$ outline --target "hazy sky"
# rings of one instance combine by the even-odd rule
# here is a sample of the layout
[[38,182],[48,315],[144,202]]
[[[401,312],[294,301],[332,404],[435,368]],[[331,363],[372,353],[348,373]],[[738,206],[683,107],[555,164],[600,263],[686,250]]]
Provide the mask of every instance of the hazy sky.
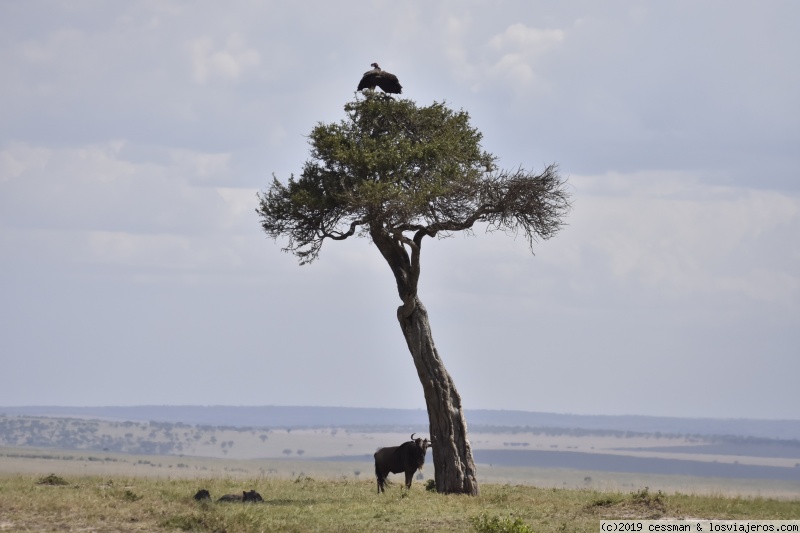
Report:
[[555,161],[570,184],[575,205],[561,234],[529,251],[524,239],[483,232],[425,243],[420,294],[429,311],[435,341],[467,407],[548,411],[561,413],[778,418],[800,419],[800,27],[800,2],[616,2],[390,1],[356,2],[38,1],[0,2],[0,405],[115,405],[160,404],[294,405],[424,408],[422,389],[395,317],[398,299],[392,274],[373,245],[362,239],[325,243],[319,262],[303,267],[260,231],[255,193],[301,169],[309,154],[306,136],[317,122],[340,121],[362,74],[374,60],[401,79],[405,96],[424,106],[438,100],[468,112],[502,167],[540,169]]

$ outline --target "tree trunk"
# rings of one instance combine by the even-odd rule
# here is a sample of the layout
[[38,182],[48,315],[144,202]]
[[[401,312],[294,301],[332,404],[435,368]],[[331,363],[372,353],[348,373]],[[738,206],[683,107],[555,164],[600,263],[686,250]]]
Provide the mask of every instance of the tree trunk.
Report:
[[479,494],[476,472],[470,444],[467,438],[467,428],[460,397],[451,378],[438,354],[433,342],[427,311],[416,296],[414,310],[408,315],[403,314],[406,306],[398,307],[398,317],[402,330],[415,364],[424,392],[429,417],[430,433],[433,440],[432,454],[434,463],[436,488],[439,493]]
[[[427,312],[417,295],[417,284],[420,274],[419,261],[423,237],[436,235],[422,228],[415,235],[413,241],[404,237],[400,233],[391,234],[378,224],[370,227],[371,238],[393,271],[402,305],[397,310],[398,319],[423,387],[429,419],[429,431],[433,442],[432,451],[437,492],[478,495],[479,491],[471,447],[467,437],[467,429],[460,398],[453,381],[440,358],[433,342]],[[411,256],[407,253],[405,245],[411,250]]]

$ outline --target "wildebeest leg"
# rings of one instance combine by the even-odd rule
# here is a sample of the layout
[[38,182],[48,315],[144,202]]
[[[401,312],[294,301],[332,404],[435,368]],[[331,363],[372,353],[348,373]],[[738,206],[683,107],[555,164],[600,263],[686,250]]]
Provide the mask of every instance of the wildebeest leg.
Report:
[[406,487],[409,491],[411,486],[413,478],[414,472],[412,469],[411,471],[407,470],[405,473],[406,483]]

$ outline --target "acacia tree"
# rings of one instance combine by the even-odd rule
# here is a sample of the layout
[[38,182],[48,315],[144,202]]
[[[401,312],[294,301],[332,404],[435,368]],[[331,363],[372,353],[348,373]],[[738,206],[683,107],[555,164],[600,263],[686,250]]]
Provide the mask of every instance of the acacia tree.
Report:
[[498,169],[494,156],[480,148],[481,133],[469,125],[469,115],[439,103],[419,108],[412,100],[393,100],[368,93],[345,105],[346,120],[314,126],[309,138],[311,156],[297,179],[293,174],[285,185],[274,177],[270,188],[258,197],[262,229],[272,238],[288,237],[288,244],[283,250],[295,254],[302,265],[317,260],[323,243],[357,236],[370,238],[391,268],[402,304],[397,308],[397,317],[422,384],[429,418],[436,488],[441,493],[479,494],[474,462],[460,396],[435,347],[426,310],[418,295],[421,251],[425,237],[447,236],[460,231],[472,231],[476,224],[514,234],[523,233],[531,247],[537,240],[550,238],[558,232],[570,207],[570,196],[554,164],[538,174],[521,169],[509,171]]

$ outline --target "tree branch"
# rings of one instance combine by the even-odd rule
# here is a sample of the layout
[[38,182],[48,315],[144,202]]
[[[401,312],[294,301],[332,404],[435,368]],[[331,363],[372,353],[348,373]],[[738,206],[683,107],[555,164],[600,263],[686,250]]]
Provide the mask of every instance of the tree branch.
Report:
[[348,231],[343,233],[339,232],[321,232],[321,239],[328,238],[335,240],[343,240],[351,236],[355,233],[357,227],[366,223],[366,221],[360,219],[352,222]]
[[566,183],[558,174],[557,165],[550,165],[542,173],[537,175],[520,168],[512,172],[504,171],[485,176],[472,192],[468,199],[459,199],[462,203],[452,202],[449,207],[450,217],[444,216],[437,206],[431,207],[437,211],[432,217],[434,221],[427,225],[416,223],[400,224],[392,229],[396,232],[414,231],[418,248],[422,237],[471,229],[476,223],[485,222],[489,224],[489,231],[499,230],[516,233],[523,230],[531,248],[538,239],[548,239],[555,235],[563,225],[563,219],[571,208],[570,193],[566,189]]

